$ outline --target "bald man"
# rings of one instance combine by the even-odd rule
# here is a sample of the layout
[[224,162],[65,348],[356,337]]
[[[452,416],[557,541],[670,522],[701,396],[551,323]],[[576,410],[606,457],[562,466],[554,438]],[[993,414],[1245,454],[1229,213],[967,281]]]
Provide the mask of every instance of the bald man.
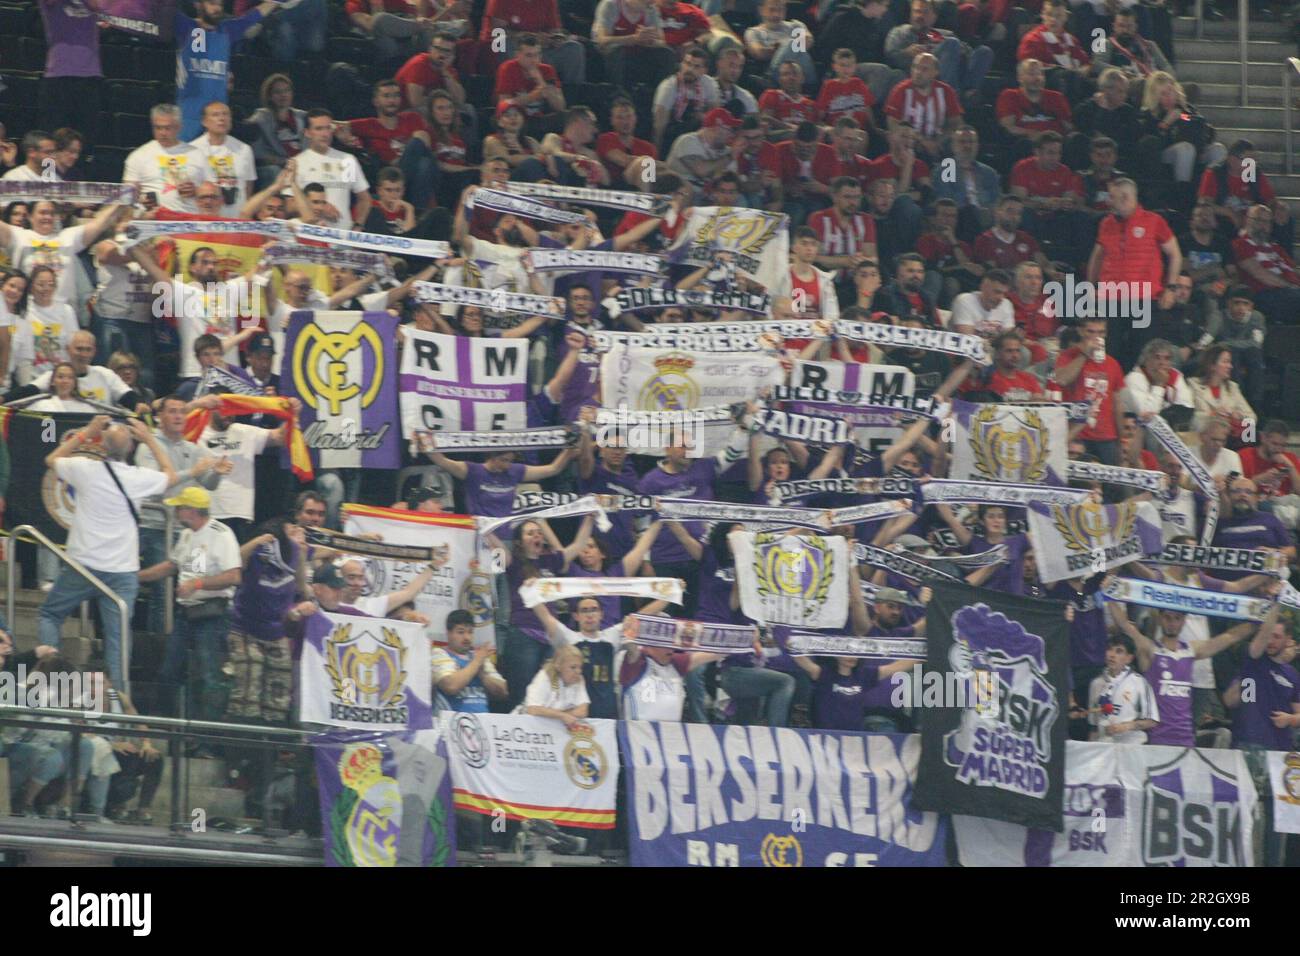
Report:
[[[117,374],[107,367],[92,364],[96,351],[96,340],[91,332],[82,330],[72,334],[68,348],[69,362],[74,368],[78,377],[77,389],[81,396],[105,404],[116,404],[142,415],[149,410],[148,406]],[[26,397],[49,392],[53,373],[51,369],[36,377],[29,385],[16,388],[6,396],[6,402]]]

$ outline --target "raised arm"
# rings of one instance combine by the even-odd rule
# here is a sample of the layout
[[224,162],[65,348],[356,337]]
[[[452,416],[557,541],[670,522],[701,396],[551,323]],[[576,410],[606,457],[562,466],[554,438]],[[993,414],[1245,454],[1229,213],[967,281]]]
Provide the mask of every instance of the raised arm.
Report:
[[636,576],[664,525],[663,520],[655,519],[647,527],[639,536],[634,546],[622,559],[624,574],[628,576]]
[[431,461],[458,480],[466,480],[469,469],[468,463],[451,459],[436,450],[425,453]]

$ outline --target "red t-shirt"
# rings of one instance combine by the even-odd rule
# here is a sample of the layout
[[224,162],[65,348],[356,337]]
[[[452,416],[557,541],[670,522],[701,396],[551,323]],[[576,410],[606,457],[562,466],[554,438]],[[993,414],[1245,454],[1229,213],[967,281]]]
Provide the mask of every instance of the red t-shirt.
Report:
[[[503,63],[498,67],[495,80],[494,96],[498,99],[532,92],[538,85],[534,80],[527,76],[517,59],[512,59]],[[561,85],[554,67],[544,63],[538,63],[539,71],[545,84],[558,87]],[[527,117],[541,115],[550,109],[543,99],[521,105]]]
[[1164,285],[1164,267],[1160,245],[1170,240],[1174,235],[1162,217],[1139,206],[1128,219],[1122,221],[1113,214],[1106,216],[1099,225],[1097,240],[1104,254],[1099,277],[1099,282],[1149,283],[1153,295],[1158,295]]
[[[663,245],[668,245],[675,239],[685,223],[686,216],[677,216],[677,220],[670,225],[667,219],[662,220],[660,227],[655,234]],[[615,236],[623,234],[652,217],[646,214],[634,211],[626,212],[614,231]]]
[[922,94],[912,86],[912,81],[908,79],[896,85],[889,94],[884,111],[886,116],[908,121],[924,137],[934,137],[941,133],[948,118],[963,116],[963,112],[955,90],[944,82],[935,79],[928,93]]
[[795,124],[806,121],[816,122],[818,111],[816,103],[806,96],[791,97],[780,89],[770,89],[763,92],[758,101],[760,112],[769,113],[783,122]]
[[834,149],[827,144],[817,143],[813,159],[809,161],[802,161],[794,154],[794,141],[786,141],[775,144],[774,150],[767,155],[771,165],[764,167],[779,177],[784,185],[795,185],[803,178],[809,178],[828,185],[834,175],[837,164]]
[[[1226,196],[1221,205],[1244,207],[1256,204],[1271,204],[1277,196],[1266,175],[1256,170],[1257,181],[1253,185],[1258,198],[1252,195],[1252,184],[1245,182],[1242,177],[1229,174],[1225,178]],[[1217,200],[1219,185],[1215,167],[1210,167],[1205,170],[1198,186],[1198,196]]]
[[976,379],[969,379],[963,385],[962,391],[981,390],[991,391],[1007,401],[1041,399],[1044,394],[1042,386],[1037,377],[1025,370],[1017,370],[1009,374],[994,370],[986,383],[981,383]]
[[831,125],[843,116],[850,116],[865,130],[868,125],[868,112],[877,100],[861,78],[854,76],[846,80],[841,80],[832,76],[823,81],[816,103],[819,115],[823,123]]
[[864,156],[855,153],[847,159],[840,156],[832,147],[833,158],[831,162],[821,161],[829,177],[825,182],[829,182],[838,177],[845,176],[856,179],[865,191],[869,181],[870,161]]
[[1018,230],[1010,242],[1005,242],[991,229],[979,235],[974,243],[974,258],[979,263],[1010,271],[1021,262],[1035,258],[1039,248],[1035,239],[1026,232]]
[[349,121],[352,133],[361,141],[363,149],[386,165],[397,164],[402,152],[418,131],[429,132],[428,123],[415,111],[404,111],[398,114],[396,127],[391,130],[383,126],[377,117],[362,118]]
[[876,240],[876,229],[874,219],[865,213],[857,213],[846,222],[842,222],[830,207],[813,213],[807,219],[807,226],[816,232],[821,244],[821,254],[827,256],[851,255],[867,244],[874,244]]
[[480,40],[491,41],[494,20],[505,21],[508,30],[544,34],[562,28],[556,0],[489,0],[483,15]]
[[670,48],[679,48],[689,45],[704,33],[710,33],[712,28],[707,16],[699,6],[687,3],[677,2],[667,8],[659,7],[658,11],[662,25],[665,42]]
[[1038,103],[1033,103],[1020,87],[1004,89],[997,98],[996,114],[999,121],[1008,116],[1014,117],[1016,126],[1038,132],[1050,130],[1064,134],[1072,116],[1069,104],[1065,97],[1056,91],[1043,89]]
[[[1238,453],[1242,463],[1244,476],[1255,480],[1261,475],[1270,478],[1280,474],[1281,480],[1271,491],[1261,488],[1261,493],[1266,497],[1286,495],[1294,492],[1289,473],[1277,464],[1263,459],[1259,447],[1251,446],[1241,449]],[[1282,453],[1296,468],[1300,469],[1300,458],[1287,450]]]
[[457,165],[465,165],[467,158],[467,146],[460,136],[452,136],[444,142],[433,141],[433,153],[436,161]]
[[955,244],[949,241],[937,232],[926,232],[917,238],[915,251],[926,260],[927,265],[933,268],[942,268],[955,262],[954,248],[959,248],[969,258],[975,258],[969,245],[958,239]]
[[[1080,438],[1090,441],[1109,441],[1117,438],[1113,407],[1114,397],[1124,388],[1124,375],[1119,363],[1108,354],[1100,364],[1088,357],[1074,383],[1062,389],[1063,400],[1070,402],[1086,401],[1091,402],[1100,396],[1101,402],[1094,426],[1085,426],[1079,433]],[[1080,354],[1078,348],[1071,348],[1058,355],[1055,367],[1059,369],[1071,363]]]
[[1059,66],[1070,68],[1092,63],[1090,56],[1073,35],[1067,31],[1060,35],[1052,34],[1046,25],[1040,24],[1032,29],[1022,38],[1017,51],[1017,62],[1029,59],[1039,59],[1046,67]]
[[[1300,285],[1300,276],[1291,257],[1280,245],[1271,242],[1256,243],[1245,235],[1241,235],[1232,241],[1233,260],[1239,265],[1252,259],[1266,271],[1287,281],[1293,285]],[[1253,292],[1259,292],[1267,287],[1241,268],[1241,277]]]
[[1007,295],[1014,308],[1016,326],[1031,340],[1054,337],[1059,326],[1059,321],[1054,313],[1054,309],[1045,293],[1041,293],[1034,301],[1023,302],[1013,290]]
[[624,143],[619,134],[613,130],[599,135],[595,143],[595,151],[600,156],[612,178],[621,177],[624,169],[608,158],[611,151],[621,151],[631,156],[648,156],[658,160],[658,151],[652,143],[632,136],[630,145]]
[[[426,91],[445,87],[444,73],[435,67],[427,53],[421,53],[410,58],[398,71],[395,78],[401,86],[403,106],[407,108],[411,105],[407,99],[406,90],[407,85],[418,85]],[[448,66],[446,70],[446,76],[458,80],[458,75],[454,67]]]
[[[815,273],[809,280],[800,280],[791,268],[790,274],[791,288],[791,296],[796,308],[804,318],[819,318],[821,314],[820,289],[820,279]],[[799,304],[802,299],[803,308],[799,309]]]
[[[869,161],[867,171],[868,183],[880,179],[891,179],[898,180],[901,175],[901,171],[891,154],[887,153],[874,160]],[[930,167],[922,159],[914,158],[911,180],[913,185],[919,184],[929,179],[930,175]]]
[[1031,157],[1018,161],[1013,168],[1010,178],[1010,185],[1014,187],[1019,186],[1025,188],[1030,197],[1057,198],[1071,192],[1082,198],[1084,189],[1081,177],[1067,166],[1059,162],[1055,168],[1048,170],[1043,169],[1035,158]]

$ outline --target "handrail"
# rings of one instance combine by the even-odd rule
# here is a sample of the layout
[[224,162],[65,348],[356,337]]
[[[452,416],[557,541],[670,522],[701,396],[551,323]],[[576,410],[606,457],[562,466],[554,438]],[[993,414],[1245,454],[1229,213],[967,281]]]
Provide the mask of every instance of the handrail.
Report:
[[1248,63],[1249,3],[1245,0],[1239,0],[1238,9],[1239,52],[1240,68],[1240,102],[1243,107],[1247,106],[1249,98]]
[[1293,131],[1293,111],[1292,92],[1293,74],[1300,73],[1300,58],[1294,57],[1289,57],[1283,67],[1283,89],[1285,128],[1285,161],[1287,174],[1291,176],[1294,172]]
[[256,736],[294,743],[307,743],[313,734],[307,730],[272,725],[238,724],[147,715],[88,711],[76,709],[45,707],[34,708],[0,705],[0,724],[7,723],[22,726],[49,722],[53,729],[67,730],[73,727],[103,734],[106,724],[113,735],[136,736],[151,736],[153,732],[183,736]]
[[[155,511],[162,514],[164,521],[164,553],[169,556],[172,551],[175,521],[174,509],[166,506],[160,502],[145,501],[140,504],[141,510]],[[164,635],[170,635],[173,629],[174,621],[174,588],[169,585],[163,589],[164,597]]]
[[[47,548],[75,572],[116,604],[121,619],[120,646],[122,681],[122,691],[130,694],[130,610],[124,600],[41,532],[33,526],[25,524],[13,529],[11,534],[14,538],[27,533],[41,546]],[[15,615],[17,579],[15,564],[16,548],[10,547],[6,555],[8,577],[7,584],[7,612],[11,627]]]

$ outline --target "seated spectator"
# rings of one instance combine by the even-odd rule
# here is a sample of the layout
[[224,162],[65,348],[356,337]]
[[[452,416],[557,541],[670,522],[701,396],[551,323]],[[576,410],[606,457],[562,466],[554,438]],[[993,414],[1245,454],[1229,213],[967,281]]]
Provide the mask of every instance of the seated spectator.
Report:
[[666,43],[671,49],[684,49],[696,44],[706,44],[712,33],[712,27],[706,14],[699,6],[679,0],[656,0]]
[[1286,450],[1290,433],[1288,425],[1280,419],[1273,419],[1263,423],[1259,431],[1259,445],[1244,447],[1239,453],[1243,466],[1243,475],[1253,480],[1265,502],[1282,497],[1289,497],[1292,501],[1300,489],[1300,457]]
[[[1188,101],[1181,85],[1168,72],[1158,72],[1150,76],[1145,86],[1142,101],[1140,150],[1149,176],[1152,156],[1173,168],[1177,203],[1185,208],[1192,204],[1194,192],[1193,175],[1197,163],[1212,165],[1225,159],[1226,151],[1222,144],[1213,141],[1214,130]],[[1162,178],[1163,170],[1156,169],[1152,178]]]
[[714,78],[718,86],[720,104],[734,113],[743,117],[757,114],[759,109],[757,100],[753,93],[739,83],[745,67],[745,55],[743,49],[735,45],[725,47],[717,53],[714,71]]
[[273,74],[263,81],[260,91],[261,107],[250,116],[246,124],[255,132],[250,141],[256,163],[259,186],[264,188],[273,181],[288,161],[299,154],[305,147],[306,111],[292,107],[294,90],[292,80],[284,74]]
[[1004,402],[1041,401],[1045,397],[1042,383],[1036,375],[1022,367],[1026,360],[1023,335],[1019,330],[1012,328],[1004,331],[992,337],[989,348],[995,362],[987,380],[978,383],[977,387],[995,394]]
[[1019,62],[1017,69],[1018,87],[1005,89],[998,96],[996,110],[998,121],[1015,146],[1016,155],[1027,156],[1032,150],[1040,134],[1050,130],[1066,138],[1073,130],[1070,104],[1061,93],[1045,88],[1045,75],[1043,65],[1038,59],[1027,59]]
[[1125,376],[1123,390],[1119,397],[1119,405],[1122,411],[1130,411],[1143,420],[1160,414],[1171,421],[1172,427],[1180,430],[1191,422],[1193,407],[1193,397],[1186,380],[1174,365],[1175,348],[1168,340],[1152,339],[1146,342],[1139,355],[1137,366]]
[[[96,338],[87,330],[79,330],[70,334],[67,347],[69,364],[76,379],[74,391],[78,397],[97,402],[105,406],[115,405],[140,414],[147,414],[149,409],[140,396],[107,367],[92,364],[96,351]],[[53,379],[56,366],[34,378],[29,385],[14,388],[5,399],[11,401],[43,392],[54,392]]]
[[852,271],[853,284],[851,294],[841,296],[841,317],[867,321],[871,318],[874,296],[881,286],[881,272],[877,261],[862,260]]
[[932,0],[910,0],[910,23],[893,27],[886,38],[885,49],[888,64],[897,69],[907,71],[913,66],[916,56],[930,54],[936,56],[938,75],[946,85],[963,93],[977,90],[992,64],[993,52],[986,45],[971,49],[949,31],[935,29],[937,14]]
[[590,701],[583,678],[583,655],[574,645],[564,645],[556,650],[529,682],[520,713],[557,719],[570,728],[581,723],[588,715]]
[[1197,375],[1187,380],[1195,412],[1191,429],[1199,431],[1208,420],[1215,419],[1225,422],[1230,428],[1229,440],[1239,447],[1245,422],[1257,422],[1255,411],[1233,378],[1234,364],[1232,350],[1225,345],[1217,344],[1206,349],[1200,356]]
[[874,261],[877,255],[875,220],[861,210],[863,192],[857,180],[846,176],[834,179],[831,184],[831,207],[812,213],[806,223],[819,240],[820,252],[815,262],[819,268],[832,271],[836,284],[842,288],[850,285],[854,269],[863,261]]
[[884,111],[890,130],[903,121],[915,127],[919,135],[919,153],[929,161],[937,162],[944,153],[944,139],[961,124],[963,112],[955,88],[937,78],[939,73],[938,61],[931,53],[921,53],[912,58],[910,78],[894,86],[886,101]]
[[1251,205],[1267,205],[1274,213],[1273,239],[1286,250],[1294,246],[1294,225],[1288,204],[1278,199],[1268,176],[1258,168],[1254,146],[1249,140],[1239,139],[1232,144],[1224,161],[1205,170],[1201,178],[1197,192],[1199,199],[1211,201],[1214,214],[1224,221],[1224,225],[1238,231],[1245,227],[1245,213]]
[[409,16],[414,5],[407,0],[346,0],[345,11],[355,31],[372,39],[378,60],[384,62],[417,54],[426,47],[438,27],[428,16]]
[[844,176],[854,179],[864,189],[869,185],[871,164],[864,155],[867,142],[867,136],[855,120],[845,115],[836,121],[830,133],[830,137],[834,160],[833,169],[830,174],[832,179]]
[[428,112],[430,96],[434,92],[440,90],[448,94],[459,110],[467,104],[465,91],[459,80],[454,64],[456,49],[455,41],[444,34],[435,34],[430,38],[427,52],[418,53],[408,59],[396,73],[395,78],[401,89],[402,105],[422,115]]
[[770,155],[769,171],[780,180],[785,212],[791,216],[792,225],[801,224],[811,212],[824,207],[830,198],[830,182],[835,176],[836,161],[833,147],[820,141],[820,130],[811,122],[804,122],[797,127],[793,139],[776,144]]
[[981,264],[1011,271],[1023,261],[1035,261],[1049,278],[1056,279],[1058,274],[1047,261],[1036,240],[1028,233],[1019,228],[1024,208],[1024,201],[1019,195],[1007,194],[999,199],[994,211],[994,223],[992,227],[977,237],[973,247],[975,260]]
[[508,57],[515,57],[527,38],[536,37],[540,42],[541,60],[558,74],[561,82],[567,85],[586,83],[586,49],[579,39],[565,30],[556,0],[489,0],[483,15],[479,43],[491,47],[494,37],[504,34],[506,41],[504,53]]
[[917,140],[916,130],[907,122],[899,122],[891,127],[888,135],[889,151],[868,163],[866,173],[868,184],[876,179],[887,178],[895,180],[899,196],[908,196],[921,207],[929,206],[930,188],[930,166],[916,155],[915,145]]
[[954,131],[951,138],[952,163],[936,165],[931,174],[931,185],[935,198],[955,201],[958,207],[957,235],[968,243],[992,224],[992,210],[1001,194],[1001,181],[998,172],[991,167],[978,161],[980,145],[978,132],[971,126],[961,126]]
[[955,236],[958,213],[956,203],[950,199],[940,199],[935,202],[930,212],[928,229],[917,239],[916,250],[926,261],[926,290],[942,308],[948,308],[954,297],[962,292],[971,291],[977,287],[985,268],[973,260],[973,253],[970,246]]
[[628,88],[633,75],[644,83],[656,84],[676,70],[676,52],[665,41],[662,20],[653,0],[601,0],[596,8],[592,29],[592,39],[605,60],[607,79],[616,86]]
[[821,123],[826,126],[832,126],[842,117],[850,117],[869,135],[874,132],[879,135],[876,129],[872,109],[876,102],[874,95],[857,73],[857,58],[852,49],[839,48],[832,58],[833,75],[824,78],[817,99],[818,116]]
[[1094,61],[1098,69],[1118,68],[1129,78],[1129,96],[1135,99],[1142,98],[1144,83],[1157,72],[1162,72],[1172,77],[1174,70],[1158,45],[1139,34],[1136,13],[1131,9],[1120,9],[1115,13],[1110,34],[1103,49],[1095,56]]
[[897,256],[914,248],[923,226],[923,214],[919,206],[908,196],[898,196],[895,180],[882,178],[872,182],[868,190],[868,210],[875,221],[880,262],[892,263]]
[[1115,165],[1118,158],[1117,143],[1108,137],[1096,136],[1089,145],[1090,166],[1081,176],[1083,188],[1082,203],[1085,209],[1093,218],[1098,220],[1111,212],[1109,184],[1116,179],[1128,177],[1127,173],[1116,169]]
[[1206,416],[1197,432],[1199,441],[1195,450],[1196,456],[1212,477],[1227,482],[1230,474],[1242,475],[1242,467],[1238,453],[1226,447],[1231,437],[1231,427],[1227,421],[1216,416]]
[[884,312],[893,317],[896,323],[911,318],[917,319],[927,328],[937,329],[941,327],[933,300],[924,292],[925,264],[921,256],[913,253],[896,256],[894,279],[875,294],[872,311]]
[[1064,93],[1069,101],[1074,102],[1084,99],[1090,86],[1089,78],[1096,70],[1088,52],[1067,28],[1070,11],[1068,0],[1044,0],[1040,14],[1042,22],[1021,36],[1016,55],[1017,61],[1038,60],[1045,67],[1047,84],[1050,89]]
[[1015,163],[1009,180],[1011,192],[1024,201],[1026,212],[1026,230],[1043,242],[1059,248],[1061,258],[1072,263],[1080,262],[1086,253],[1088,240],[1087,217],[1079,211],[1085,190],[1080,176],[1061,162],[1063,139],[1059,133],[1048,131],[1038,135],[1032,156]]
[[142,403],[151,406],[156,399],[155,395],[152,390],[141,384],[141,362],[138,357],[128,351],[113,351],[106,362],[106,368],[118,376],[127,386],[130,390],[135,392]]
[[785,19],[787,5],[785,0],[761,0],[758,7],[759,23],[746,29],[744,39],[747,55],[757,64],[764,67],[770,80],[777,81],[779,68],[786,62],[798,63],[806,84],[817,83],[817,71],[809,51],[813,48],[814,34],[803,22]]
[[624,96],[614,100],[610,108],[610,130],[599,135],[594,148],[605,164],[612,184],[624,183],[643,190],[656,180],[659,174],[667,171],[667,165],[659,161],[659,152],[653,143],[636,137],[637,114],[634,103]]
[[501,63],[496,72],[494,95],[497,103],[510,102],[522,109],[526,120],[530,125],[530,135],[536,136],[555,131],[561,115],[566,108],[566,101],[556,69],[543,61],[541,41],[534,35],[525,35],[518,40],[516,57]]
[[990,269],[982,275],[978,292],[961,293],[953,300],[952,311],[948,324],[949,329],[963,334],[978,335],[986,339],[991,339],[997,334],[1014,329],[1014,310],[1007,296],[1010,283],[1010,275],[1002,269]]
[[69,350],[74,330],[78,329],[77,318],[71,306],[56,299],[56,273],[50,265],[37,265],[29,272],[25,305],[21,305],[13,331],[11,359],[14,386],[25,386],[44,373],[52,371],[56,363],[69,361]]
[[458,196],[465,186],[471,185],[479,167],[468,163],[469,153],[467,144],[462,134],[460,115],[450,94],[437,89],[430,97],[429,105],[428,126],[432,152],[438,175],[434,194],[438,205],[446,208],[454,205],[454,197]]
[[834,50],[848,48],[854,51],[858,58],[858,73],[870,87],[877,100],[883,99],[889,88],[902,74],[886,64],[884,46],[889,26],[888,5],[882,0],[865,0],[860,4],[835,4],[829,11],[819,32],[823,36],[835,40],[818,45],[814,52],[814,58],[824,72],[832,68]]
[[807,320],[822,318],[833,320],[839,317],[838,298],[834,289],[834,274],[817,269],[814,265],[820,255],[821,246],[818,234],[806,225],[792,230],[791,257],[790,267],[772,290],[772,295],[791,298],[793,311],[801,318]]
[[[22,141],[24,163],[15,166],[0,177],[4,181],[18,181],[37,182],[45,180],[45,160],[52,157],[55,147],[54,138],[44,130],[31,130],[24,134]],[[52,181],[60,181],[62,177],[58,177]]]
[[404,174],[412,203],[421,213],[425,212],[433,200],[432,184],[437,179],[428,124],[417,110],[401,110],[401,84],[395,79],[385,79],[374,83],[372,100],[376,116],[350,120],[338,127],[336,134],[344,145],[357,148],[364,152],[374,170],[384,166],[396,167]]
[[1204,302],[1207,321],[1217,321],[1219,314],[1218,301],[1237,274],[1232,247],[1233,236],[1218,223],[1212,203],[1201,197],[1192,210],[1188,229],[1177,237],[1184,256],[1184,263],[1192,278],[1196,293]]
[[736,159],[741,191],[749,206],[774,211],[781,211],[781,184],[779,178],[772,170],[776,169],[775,158],[775,145],[767,142],[758,116],[750,114],[744,118],[737,133],[737,138],[741,143]]
[[[1254,481],[1245,477],[1237,477],[1228,484],[1227,490],[1232,506],[1232,514],[1221,519],[1212,542],[1213,546],[1220,547],[1258,549],[1265,548],[1282,552],[1288,564],[1294,562],[1296,555],[1296,538],[1274,514],[1259,509],[1259,493]],[[1247,576],[1245,571],[1221,571],[1215,576],[1230,580]],[[1242,465],[1236,454],[1224,450],[1223,454],[1231,454],[1238,467],[1234,469],[1240,474]]]
[[522,108],[511,101],[503,100],[496,107],[496,131],[483,140],[483,158],[485,162],[498,159],[508,163],[512,170],[531,158],[537,158],[540,153],[540,145],[536,140],[522,133],[525,118]]
[[1273,213],[1266,205],[1256,205],[1247,212],[1245,230],[1231,243],[1238,272],[1248,289],[1253,293],[1256,306],[1269,323],[1294,324],[1300,321],[1300,275],[1289,252],[1272,240]]
[[659,85],[654,96],[653,115],[654,131],[653,136],[656,149],[662,152],[666,143],[670,145],[681,134],[698,129],[704,115],[721,104],[716,81],[708,73],[708,55],[702,47],[692,46],[683,51],[681,62],[675,75],[664,79]]
[[1265,373],[1264,356],[1264,345],[1266,338],[1266,324],[1264,316],[1255,307],[1254,298],[1247,287],[1239,286],[1230,290],[1226,297],[1226,307],[1218,324],[1207,328],[1207,335],[1212,335],[1215,346],[1225,346],[1231,353],[1234,376],[1247,400],[1255,404],[1261,403],[1263,398]]
[[1150,326],[1137,332],[1133,339],[1134,345],[1143,345],[1152,338],[1166,339],[1174,348],[1174,366],[1185,370],[1194,363],[1196,351],[1202,347],[1199,343],[1209,335],[1203,305],[1193,299],[1193,281],[1185,268],[1175,281],[1173,290],[1173,302],[1163,306],[1155,301]]
[[[1086,139],[1105,135],[1116,143],[1120,159],[1126,166],[1136,162],[1142,132],[1139,111],[1129,100],[1127,79],[1121,71],[1111,68],[1102,73],[1098,82],[1099,90],[1083,102],[1076,102],[1073,108],[1073,121],[1077,130]],[[1082,157],[1078,156],[1076,146],[1076,154],[1067,156],[1072,165],[1081,164]]]
[[46,396],[24,406],[27,411],[45,412],[97,414],[103,411],[102,406],[90,404],[86,399],[90,398],[79,391],[76,371],[70,362],[60,361],[55,364],[52,370],[43,374],[41,378],[46,380],[46,384],[38,389],[35,385],[29,386],[32,390],[28,394],[35,395],[47,392]]
[[1015,312],[1016,327],[1023,333],[1031,364],[1039,364],[1054,356],[1060,347],[1056,337],[1060,324],[1053,301],[1044,291],[1044,271],[1037,262],[1025,260],[1014,267],[1012,287],[1008,296]]
[[669,170],[702,192],[711,181],[723,173],[736,170],[736,157],[742,145],[736,141],[735,134],[742,122],[733,115],[721,107],[710,110],[705,116],[698,132],[682,134],[674,142],[665,162]]
[[802,69],[796,61],[788,60],[777,69],[777,88],[767,90],[758,98],[760,115],[766,123],[769,136],[782,139],[787,138],[803,122],[816,122],[818,115],[816,103],[803,93],[804,77]]

